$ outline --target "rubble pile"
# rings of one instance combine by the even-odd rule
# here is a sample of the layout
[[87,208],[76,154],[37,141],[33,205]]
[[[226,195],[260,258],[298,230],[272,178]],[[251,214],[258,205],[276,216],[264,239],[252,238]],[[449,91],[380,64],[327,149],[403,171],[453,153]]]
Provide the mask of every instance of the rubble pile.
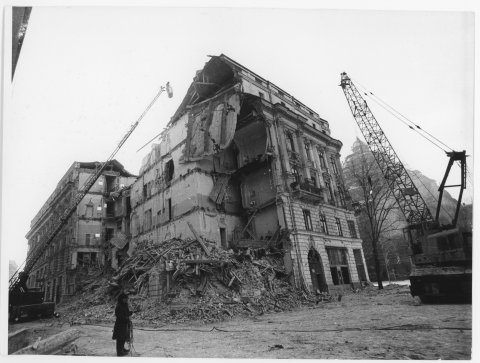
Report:
[[283,251],[274,247],[259,252],[246,249],[236,251],[219,249],[207,241],[171,239],[160,244],[149,242],[139,243],[131,257],[125,260],[117,271],[109,277],[105,276],[85,286],[84,291],[75,302],[75,308],[65,310],[62,315],[68,315],[70,323],[92,323],[92,321],[114,321],[115,298],[121,292],[127,291],[130,295],[130,308],[135,312],[134,319],[148,325],[158,325],[166,323],[179,323],[191,321],[216,322],[236,316],[249,316],[262,314],[268,312],[290,310],[304,303],[314,302],[313,297],[292,287],[288,282],[283,263]]

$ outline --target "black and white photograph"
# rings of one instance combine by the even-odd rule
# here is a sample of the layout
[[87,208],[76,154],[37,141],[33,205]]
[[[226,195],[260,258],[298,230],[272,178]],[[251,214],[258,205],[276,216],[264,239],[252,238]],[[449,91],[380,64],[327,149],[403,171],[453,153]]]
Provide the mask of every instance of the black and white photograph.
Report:
[[457,5],[449,0],[433,7],[426,1],[400,3],[395,7],[372,1],[356,6],[346,2],[278,1],[186,1],[177,2],[67,2],[13,2],[3,6],[1,224],[1,354],[9,359],[45,359],[49,356],[129,358],[408,360],[472,360],[479,355],[472,341],[472,306],[476,302],[472,260],[478,252],[474,245],[474,183],[475,51],[478,15],[473,1]]

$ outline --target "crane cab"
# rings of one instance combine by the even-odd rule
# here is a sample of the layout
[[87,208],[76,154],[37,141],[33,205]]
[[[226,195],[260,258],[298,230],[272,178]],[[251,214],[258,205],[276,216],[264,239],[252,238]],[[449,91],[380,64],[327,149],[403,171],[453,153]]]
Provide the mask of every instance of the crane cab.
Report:
[[412,269],[410,277],[410,288],[412,296],[419,296],[423,302],[471,302],[472,264],[472,231],[464,231],[458,228],[441,229],[433,227],[427,223],[421,223],[408,226],[404,230],[404,235],[410,245],[412,252],[411,260],[412,264]]

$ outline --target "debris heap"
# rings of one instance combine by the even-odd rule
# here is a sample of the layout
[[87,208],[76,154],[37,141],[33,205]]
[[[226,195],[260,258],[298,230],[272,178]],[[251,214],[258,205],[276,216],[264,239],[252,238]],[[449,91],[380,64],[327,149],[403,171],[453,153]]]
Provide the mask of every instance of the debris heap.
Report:
[[129,292],[131,309],[135,312],[134,319],[148,325],[156,325],[192,321],[215,322],[237,316],[259,315],[266,312],[289,310],[303,303],[310,303],[315,300],[306,293],[291,286],[283,265],[283,250],[272,246],[266,249],[253,251],[246,249],[225,251],[202,239],[184,240],[174,238],[159,244],[146,241],[136,245],[134,253],[122,263],[119,269],[112,275],[99,279],[84,287],[84,291],[71,310],[66,307],[62,315],[72,323],[88,323],[114,320],[113,314],[116,296],[122,292]]

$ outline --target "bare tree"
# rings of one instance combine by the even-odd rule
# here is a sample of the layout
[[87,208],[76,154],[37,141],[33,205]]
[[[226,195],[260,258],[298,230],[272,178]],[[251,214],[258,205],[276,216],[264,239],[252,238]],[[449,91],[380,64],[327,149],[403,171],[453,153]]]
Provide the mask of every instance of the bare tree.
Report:
[[389,239],[391,232],[398,230],[398,208],[389,185],[389,180],[384,178],[369,150],[357,139],[352,148],[353,154],[347,157],[344,166],[344,173],[347,187],[352,198],[355,202],[355,207],[359,224],[360,235],[368,238],[371,243],[376,275],[379,289],[383,288],[380,264],[379,249],[381,244]]

